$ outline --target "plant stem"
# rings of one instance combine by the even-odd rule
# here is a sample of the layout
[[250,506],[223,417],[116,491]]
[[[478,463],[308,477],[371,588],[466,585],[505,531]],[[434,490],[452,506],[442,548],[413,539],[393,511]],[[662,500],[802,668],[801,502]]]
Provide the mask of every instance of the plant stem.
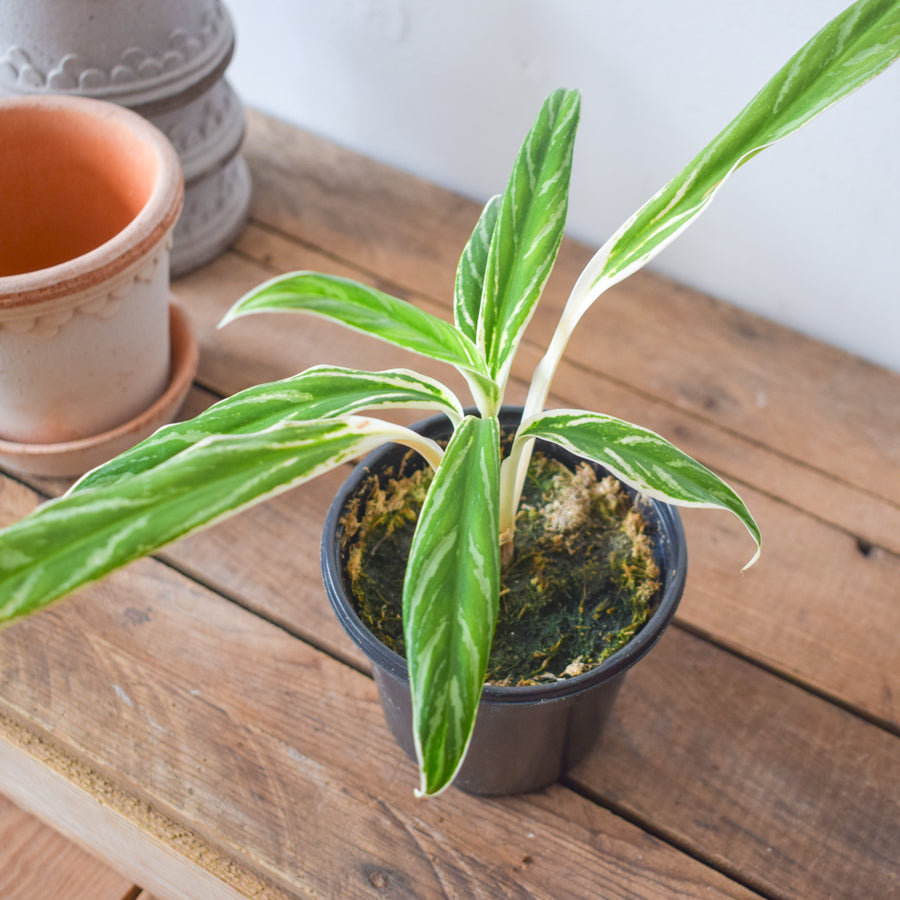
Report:
[[438,443],[407,428],[398,428],[398,433],[390,438],[394,441],[410,448],[421,454],[431,467],[436,471],[440,465],[443,458],[444,450]]
[[[545,406],[551,383],[567,345],[569,339],[585,308],[579,301],[584,291],[583,278],[579,278],[574,287],[546,352],[536,367],[523,410],[522,423],[541,413]],[[515,526],[515,519],[532,454],[534,442],[531,438],[521,439],[515,438],[509,456],[503,463],[501,470],[500,499],[500,522],[501,544],[505,540],[504,535],[511,541]]]
[[481,376],[477,375],[473,372],[460,368],[459,370],[466,380],[470,390],[476,407],[482,418],[496,416],[501,403],[502,392],[498,385]]

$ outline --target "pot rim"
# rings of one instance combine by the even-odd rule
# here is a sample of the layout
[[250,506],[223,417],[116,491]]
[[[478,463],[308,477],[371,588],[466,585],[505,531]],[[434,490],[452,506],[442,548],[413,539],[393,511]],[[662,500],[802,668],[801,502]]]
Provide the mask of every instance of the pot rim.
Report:
[[[579,693],[622,674],[647,653],[663,633],[673,617],[683,592],[687,571],[687,546],[681,518],[676,507],[651,498],[643,497],[644,512],[650,511],[650,517],[656,520],[656,549],[661,571],[662,585],[657,606],[643,627],[628,643],[595,667],[579,675],[557,681],[525,686],[501,686],[486,683],[482,692],[481,703],[525,703],[546,702]],[[373,663],[397,677],[408,680],[407,664],[404,658],[386,646],[363,624],[346,593],[341,575],[340,520],[347,501],[384,456],[396,450],[401,445],[385,444],[366,455],[342,484],[331,503],[324,526],[320,557],[323,580],[333,609],[345,631]],[[448,420],[440,413],[410,426],[417,431],[423,431]],[[521,407],[503,406],[500,417],[521,417]]]
[[0,313],[13,312],[62,297],[74,297],[99,281],[105,281],[142,262],[171,232],[183,206],[184,188],[180,160],[173,145],[157,127],[137,113],[108,101],[76,96],[53,94],[0,98],[0,121],[5,110],[20,108],[36,109],[49,116],[63,110],[95,122],[112,122],[126,129],[154,152],[158,166],[157,175],[149,197],[135,217],[114,236],[88,252],[49,267],[0,277]]

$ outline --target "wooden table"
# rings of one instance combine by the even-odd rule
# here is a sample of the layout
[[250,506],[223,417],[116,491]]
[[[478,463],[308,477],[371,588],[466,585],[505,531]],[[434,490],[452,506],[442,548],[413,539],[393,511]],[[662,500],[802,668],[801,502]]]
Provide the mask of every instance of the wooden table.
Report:
[[[160,898],[305,897],[770,897],[887,898],[900,894],[900,377],[651,274],[639,274],[612,292],[581,325],[555,383],[553,405],[590,407],[634,420],[666,435],[737,484],[760,522],[766,544],[758,567],[739,574],[753,547],[742,527],[726,513],[686,513],[691,560],[687,590],[674,625],[647,659],[629,674],[600,747],[563,782],[532,796],[480,800],[453,790],[434,802],[414,799],[415,770],[387,734],[368,666],[337,626],[321,588],[317,557],[324,510],[346,472],[337,472],[147,559],[0,635],[0,790],[81,842]],[[280,271],[310,267],[364,278],[446,316],[456,262],[479,205],[253,113],[245,151],[256,181],[251,223],[235,247],[211,265],[173,285],[201,336],[201,367],[188,412],[261,379],[274,379],[323,361],[377,368],[397,363],[388,347],[311,318],[257,317],[215,330],[222,313],[246,289]],[[524,382],[588,248],[568,242],[516,368],[510,399],[521,400]],[[1,478],[0,521],[10,522],[65,485]]]

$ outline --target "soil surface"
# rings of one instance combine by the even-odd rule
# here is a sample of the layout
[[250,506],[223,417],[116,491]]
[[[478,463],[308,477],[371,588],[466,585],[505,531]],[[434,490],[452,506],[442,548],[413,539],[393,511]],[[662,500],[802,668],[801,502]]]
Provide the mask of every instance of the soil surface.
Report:
[[[629,641],[649,617],[660,582],[643,516],[627,490],[613,477],[598,479],[593,468],[585,463],[571,471],[560,462],[535,453],[517,518],[512,562],[502,572],[498,622],[486,680],[497,685],[527,685],[571,677],[592,668]],[[344,540],[350,586],[358,613],[366,625],[388,646],[403,656],[402,584],[416,521],[433,474],[428,467],[405,477],[371,476],[361,501],[351,508],[344,522]]]

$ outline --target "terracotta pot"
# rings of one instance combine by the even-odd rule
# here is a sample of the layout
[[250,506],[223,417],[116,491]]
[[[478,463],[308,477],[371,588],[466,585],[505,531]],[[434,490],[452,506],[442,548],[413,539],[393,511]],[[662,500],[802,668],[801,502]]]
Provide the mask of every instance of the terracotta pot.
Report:
[[[670,623],[683,593],[687,568],[686,541],[677,508],[654,500],[644,500],[640,506],[654,543],[654,554],[660,569],[661,584],[650,618],[627,644],[594,668],[578,676],[546,684],[520,687],[484,686],[470,748],[454,784],[468,793],[491,795],[522,793],[537,790],[562,777],[594,748],[627,670],[647,654]],[[321,550],[321,565],[327,595],[344,630],[371,661],[387,724],[397,742],[411,758],[415,758],[407,661],[381,642],[362,622],[351,599],[341,520],[371,473],[383,470],[404,474],[425,463],[402,446],[388,445],[372,452],[358,465],[336,494],[326,519]],[[448,419],[440,414],[411,427],[435,439],[449,437]],[[538,448],[571,467],[579,460],[556,445],[538,441]],[[513,429],[521,418],[521,408],[504,408],[500,417],[503,428]],[[600,475],[606,474],[600,465],[595,467]]]
[[169,141],[142,117],[117,105],[97,100],[47,95],[0,100],[0,195],[3,199],[3,215],[0,219],[0,438],[12,442],[49,443],[83,439],[122,425],[152,405],[166,389],[170,377],[169,276],[168,258],[172,230],[182,205],[183,185],[178,157]]
[[186,314],[179,304],[171,301],[169,310],[171,345],[171,362],[169,380],[165,390],[155,402],[135,417],[107,431],[82,439],[53,443],[25,443],[0,440],[0,464],[17,473],[32,476],[72,478],[81,475],[127,449],[173,420],[193,382],[199,359],[197,339]]

